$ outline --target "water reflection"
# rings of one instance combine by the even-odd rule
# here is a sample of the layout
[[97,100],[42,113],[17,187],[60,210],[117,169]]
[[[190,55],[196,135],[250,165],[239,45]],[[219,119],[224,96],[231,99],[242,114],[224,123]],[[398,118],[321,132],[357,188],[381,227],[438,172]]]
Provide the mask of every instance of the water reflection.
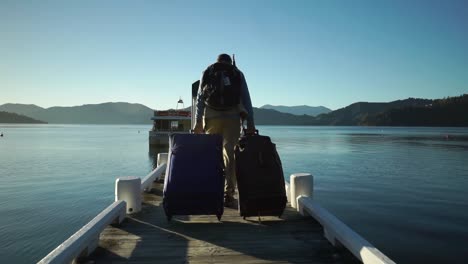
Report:
[[416,135],[383,134],[369,133],[344,133],[345,138],[350,145],[362,150],[362,145],[373,145],[378,144],[383,145],[400,144],[410,146],[433,147],[451,149],[459,149],[464,150],[468,149],[468,135],[453,134],[451,135],[446,134]]

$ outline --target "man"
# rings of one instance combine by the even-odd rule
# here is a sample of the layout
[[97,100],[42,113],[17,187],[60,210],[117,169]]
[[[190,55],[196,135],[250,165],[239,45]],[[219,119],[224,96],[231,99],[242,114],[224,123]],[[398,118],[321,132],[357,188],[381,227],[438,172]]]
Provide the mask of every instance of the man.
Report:
[[237,143],[240,136],[240,118],[247,120],[247,129],[246,133],[254,133],[255,129],[253,118],[253,110],[250,96],[247,84],[243,73],[233,64],[230,56],[226,54],[222,54],[217,57],[217,62],[211,65],[203,72],[197,96],[196,111],[196,123],[194,129],[194,133],[203,133],[204,130],[207,134],[221,134],[223,137],[223,154],[226,174],[225,191],[225,205],[229,207],[235,207],[235,202],[234,195],[236,187],[236,180],[234,158],[234,148]]

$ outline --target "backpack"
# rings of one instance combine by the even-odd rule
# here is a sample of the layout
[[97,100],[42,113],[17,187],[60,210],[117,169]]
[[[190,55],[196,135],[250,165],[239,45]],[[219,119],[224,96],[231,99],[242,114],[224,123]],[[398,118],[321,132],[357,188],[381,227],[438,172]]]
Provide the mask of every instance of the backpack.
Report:
[[215,63],[207,68],[203,77],[203,95],[207,106],[213,109],[222,111],[231,109],[235,107],[240,103],[241,87],[241,72],[233,65],[222,63]]

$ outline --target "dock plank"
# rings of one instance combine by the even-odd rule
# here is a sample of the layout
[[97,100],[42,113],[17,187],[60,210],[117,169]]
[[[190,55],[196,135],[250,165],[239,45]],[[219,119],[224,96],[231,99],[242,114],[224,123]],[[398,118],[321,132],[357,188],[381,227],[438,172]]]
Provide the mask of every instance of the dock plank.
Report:
[[84,263],[243,263],[360,263],[350,254],[342,250],[334,248],[323,236],[323,230],[319,223],[310,218],[304,217],[299,214],[291,207],[287,207],[282,217],[261,217],[261,222],[255,217],[243,219],[235,209],[226,208],[221,221],[217,220],[216,216],[175,216],[171,222],[167,221],[161,205],[162,199],[162,184],[154,183],[151,193],[145,193],[142,211],[128,217],[121,226],[110,226],[101,234],[98,249],[88,258],[79,260]]

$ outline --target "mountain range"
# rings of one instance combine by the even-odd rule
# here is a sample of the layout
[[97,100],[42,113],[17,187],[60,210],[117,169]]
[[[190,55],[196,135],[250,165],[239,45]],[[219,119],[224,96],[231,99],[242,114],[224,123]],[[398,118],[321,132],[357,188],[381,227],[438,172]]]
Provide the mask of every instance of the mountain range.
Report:
[[[272,109],[267,109],[269,106],[254,109],[255,124],[260,125],[332,125],[349,126],[368,125],[391,126],[468,126],[468,94],[460,96],[434,100],[411,98],[384,103],[366,102],[358,102],[337,110],[315,116],[305,114],[297,115],[289,112],[295,111],[301,107],[280,108],[287,112],[282,112]],[[146,124],[150,125],[154,110],[141,104],[119,103],[92,104],[79,106],[42,108],[35,105],[13,104],[5,104],[0,106],[0,111],[15,113],[23,115],[50,123],[77,124]],[[302,107],[309,110],[315,107]],[[5,122],[0,119],[0,123]]]
[[[150,119],[153,115],[153,109],[140,104],[132,104],[119,102],[117,103],[107,103],[67,107],[57,107],[43,108],[35,105],[19,104],[8,104],[0,105],[0,111],[15,113],[50,123],[63,124],[152,124]],[[313,116],[305,115],[296,115],[289,113],[285,113],[270,109],[254,108],[255,123],[259,125],[309,125],[316,120]],[[189,107],[184,110],[191,110]]]
[[266,104],[259,108],[264,109],[270,109],[275,110],[279,112],[286,113],[288,113],[296,115],[305,115],[316,116],[320,114],[327,113],[331,112],[332,110],[323,106],[318,106],[316,107],[304,105],[294,106],[288,106],[278,105],[278,106]]
[[147,124],[151,122],[150,119],[153,115],[153,110],[141,104],[133,104],[121,102],[115,103],[89,104],[86,105],[67,107],[57,107],[43,108],[35,105],[15,104],[5,104],[0,106],[0,111],[4,111],[23,115],[50,123],[71,124]]
[[354,103],[346,107],[330,112],[330,113],[317,116],[316,120],[317,124],[324,125],[337,125],[342,126],[365,125],[369,125],[371,118],[376,115],[392,109],[408,107],[424,107],[431,104],[434,100],[409,98],[404,100],[399,100],[385,103],[373,102],[360,102]]

